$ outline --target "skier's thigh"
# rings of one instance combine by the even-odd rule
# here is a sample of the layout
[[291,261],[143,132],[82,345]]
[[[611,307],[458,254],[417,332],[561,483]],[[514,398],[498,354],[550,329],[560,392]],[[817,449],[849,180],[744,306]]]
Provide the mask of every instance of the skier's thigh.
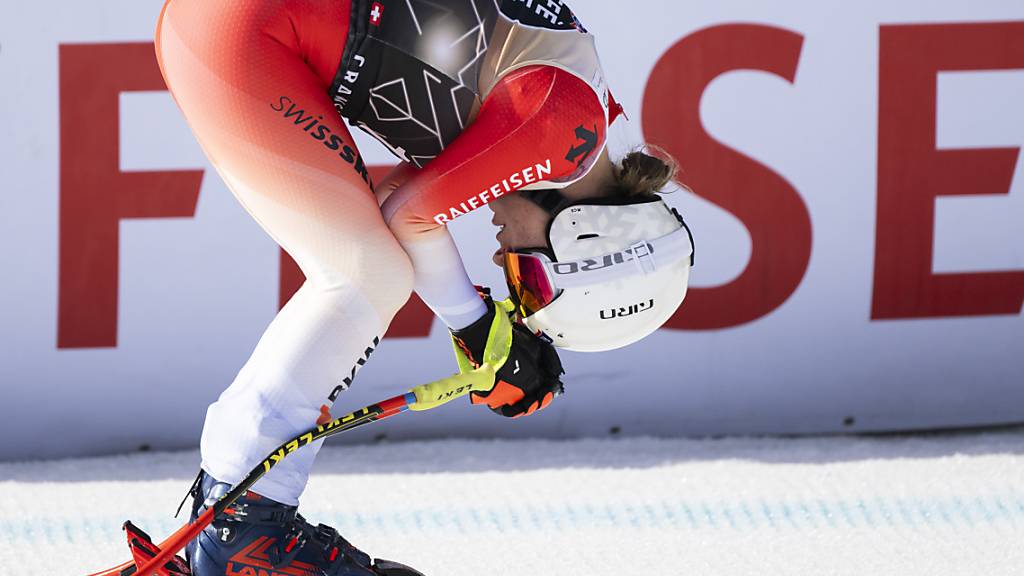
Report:
[[[205,151],[231,190],[260,225],[295,258],[311,282],[328,287],[339,282],[356,282],[378,294],[392,286],[403,303],[408,294],[408,282],[398,281],[411,274],[407,259],[383,221],[358,150],[327,94],[328,67],[314,64],[340,57],[347,21],[343,2],[268,2],[260,0],[212,1],[170,0],[165,7],[157,32],[157,52],[167,84]],[[294,4],[316,4],[323,13],[307,15],[336,30],[336,45],[318,44],[318,59],[305,53],[309,39],[295,37],[304,26],[295,26]],[[324,51],[337,54],[323,58]],[[373,257],[362,257],[372,250]]]

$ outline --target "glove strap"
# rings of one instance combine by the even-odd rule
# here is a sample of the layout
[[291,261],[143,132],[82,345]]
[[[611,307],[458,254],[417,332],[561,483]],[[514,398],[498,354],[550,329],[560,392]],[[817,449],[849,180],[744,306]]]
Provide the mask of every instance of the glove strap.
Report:
[[[460,330],[452,332],[453,347],[461,373],[465,373],[487,363],[495,372],[503,366],[510,354],[512,342],[512,323],[508,314],[516,309],[510,300],[495,302],[485,296],[488,313],[472,325]],[[487,330],[482,353],[474,351],[471,347],[483,339],[485,329]]]

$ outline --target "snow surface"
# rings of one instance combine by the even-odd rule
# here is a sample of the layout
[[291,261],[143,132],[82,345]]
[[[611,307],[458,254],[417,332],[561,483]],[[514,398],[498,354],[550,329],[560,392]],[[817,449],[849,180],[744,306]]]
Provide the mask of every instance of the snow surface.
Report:
[[[887,575],[1024,575],[1024,428],[982,433],[875,438],[853,437],[682,440],[639,438],[561,441],[449,441],[363,445],[335,442],[323,450],[301,509],[311,521],[332,524],[369,553],[413,565],[429,576],[533,575]],[[0,464],[0,575],[84,575],[128,558],[119,525],[129,517],[159,540],[182,523],[171,516],[196,471],[198,454],[184,451],[82,460]]]

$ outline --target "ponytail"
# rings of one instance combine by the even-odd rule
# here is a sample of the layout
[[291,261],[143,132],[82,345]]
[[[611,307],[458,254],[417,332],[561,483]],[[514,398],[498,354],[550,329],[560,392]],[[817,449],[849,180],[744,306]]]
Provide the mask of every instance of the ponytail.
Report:
[[611,196],[634,198],[641,198],[653,196],[669,183],[674,181],[678,170],[678,164],[667,153],[657,148],[648,148],[657,155],[648,154],[643,151],[632,151],[624,157],[616,174],[615,182],[612,186]]

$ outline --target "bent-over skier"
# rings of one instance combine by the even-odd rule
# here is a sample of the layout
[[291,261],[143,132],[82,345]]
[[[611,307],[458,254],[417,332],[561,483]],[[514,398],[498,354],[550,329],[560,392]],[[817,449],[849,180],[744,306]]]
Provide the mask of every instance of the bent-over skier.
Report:
[[[508,418],[531,414],[549,405],[561,389],[561,364],[554,347],[585,351],[609,350],[636,341],[664,324],[682,302],[692,261],[692,240],[681,218],[654,194],[674,176],[672,163],[638,151],[613,164],[606,149],[607,128],[622,112],[605,83],[593,38],[562,1],[473,0],[167,0],[157,28],[156,49],[165,81],[210,161],[241,204],[302,269],[307,280],[274,319],[234,381],[209,408],[201,441],[202,471],[193,490],[193,519],[279,444],[316,424],[346,387],[414,289],[451,330],[460,371],[490,363],[498,369],[493,389],[471,399]],[[395,575],[418,574],[400,564],[372,560],[329,527],[310,525],[296,510],[320,443],[315,443],[282,461],[186,548],[192,574]],[[511,300],[496,303],[472,285],[445,224],[485,205],[492,207],[500,247],[494,261],[505,268]],[[344,120],[377,138],[404,162],[375,188]],[[495,314],[507,314],[519,320],[496,332]]]

